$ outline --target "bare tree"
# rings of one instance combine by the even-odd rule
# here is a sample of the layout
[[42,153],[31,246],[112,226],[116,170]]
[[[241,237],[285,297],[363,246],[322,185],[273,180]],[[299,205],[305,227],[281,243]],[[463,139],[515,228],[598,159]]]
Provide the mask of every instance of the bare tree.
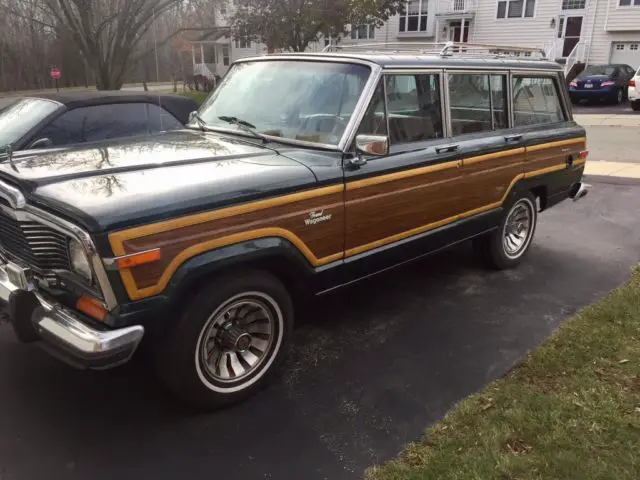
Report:
[[60,67],[63,73],[59,86],[76,86],[94,84],[100,89],[119,89],[124,82],[156,79],[171,80],[184,75],[184,71],[190,67],[190,54],[178,35],[183,28],[215,26],[215,13],[219,0],[0,0],[0,90],[10,90],[52,87],[53,83],[48,74],[52,66]]

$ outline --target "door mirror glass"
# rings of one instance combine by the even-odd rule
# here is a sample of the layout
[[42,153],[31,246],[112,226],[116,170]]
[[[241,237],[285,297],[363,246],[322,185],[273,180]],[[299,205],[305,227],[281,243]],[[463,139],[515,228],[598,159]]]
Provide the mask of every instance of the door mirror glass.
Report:
[[32,149],[39,149],[51,147],[53,143],[50,138],[44,137],[36,140],[31,144],[29,148]]
[[373,155],[378,156],[387,155],[389,151],[389,144],[388,137],[383,135],[376,135],[360,134],[356,136],[356,147],[358,152],[367,155]]
[[189,113],[188,118],[188,123],[192,123],[195,122],[197,113],[197,111],[193,111]]

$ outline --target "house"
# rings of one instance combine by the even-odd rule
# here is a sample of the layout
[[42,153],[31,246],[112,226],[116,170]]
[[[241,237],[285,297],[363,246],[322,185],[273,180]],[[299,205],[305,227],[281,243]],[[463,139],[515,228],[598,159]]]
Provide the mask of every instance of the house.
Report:
[[[319,51],[329,44],[416,42],[438,43],[449,41],[537,48],[544,49],[549,57],[565,65],[565,74],[572,75],[585,64],[624,63],[636,68],[640,67],[640,0],[409,0],[404,13],[394,16],[378,28],[368,25],[346,27],[349,33],[338,38],[322,39],[308,47],[310,51]],[[230,62],[243,57],[265,53],[266,47],[260,44],[229,38],[231,34],[227,21],[230,10],[224,7],[224,13],[221,17],[221,29],[227,28],[225,35],[212,34],[217,40],[202,40],[193,44],[195,49],[209,41],[220,43],[228,48],[228,59],[215,64],[216,73],[222,75]],[[205,72],[201,65],[208,65],[207,61],[219,56],[205,57],[207,49],[203,47],[202,55],[194,55],[194,70]]]

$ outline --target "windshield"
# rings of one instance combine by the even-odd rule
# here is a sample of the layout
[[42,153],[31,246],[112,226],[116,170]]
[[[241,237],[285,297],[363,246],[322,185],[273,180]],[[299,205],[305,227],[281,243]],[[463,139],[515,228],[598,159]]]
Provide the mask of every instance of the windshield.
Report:
[[1,110],[0,111],[0,149],[19,140],[46,117],[55,111],[60,106],[55,102],[41,99],[31,98],[24,98]]
[[605,76],[610,77],[614,72],[616,67],[610,66],[605,66],[603,65],[599,66],[587,66],[580,75],[580,77],[591,76]]
[[303,61],[284,61],[275,60],[240,63],[233,66],[221,84],[199,110],[200,118],[210,127],[244,130],[248,128],[260,134],[335,146],[339,143],[371,72],[370,68],[355,64]]

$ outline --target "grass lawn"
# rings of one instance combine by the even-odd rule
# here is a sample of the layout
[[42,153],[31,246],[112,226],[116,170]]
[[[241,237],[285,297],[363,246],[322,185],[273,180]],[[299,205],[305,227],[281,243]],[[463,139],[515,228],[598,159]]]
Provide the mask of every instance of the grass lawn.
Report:
[[429,429],[423,441],[411,445],[395,460],[383,466],[370,468],[366,475],[367,480],[424,479],[616,479],[640,480],[640,268],[637,268],[628,283],[568,321],[542,346],[527,356],[523,363],[505,377],[490,384],[485,390],[462,401],[440,422]]
[[186,92],[180,92],[179,95],[187,97],[192,98],[198,102],[200,104],[202,104],[209,94],[209,92],[193,91],[188,91]]

